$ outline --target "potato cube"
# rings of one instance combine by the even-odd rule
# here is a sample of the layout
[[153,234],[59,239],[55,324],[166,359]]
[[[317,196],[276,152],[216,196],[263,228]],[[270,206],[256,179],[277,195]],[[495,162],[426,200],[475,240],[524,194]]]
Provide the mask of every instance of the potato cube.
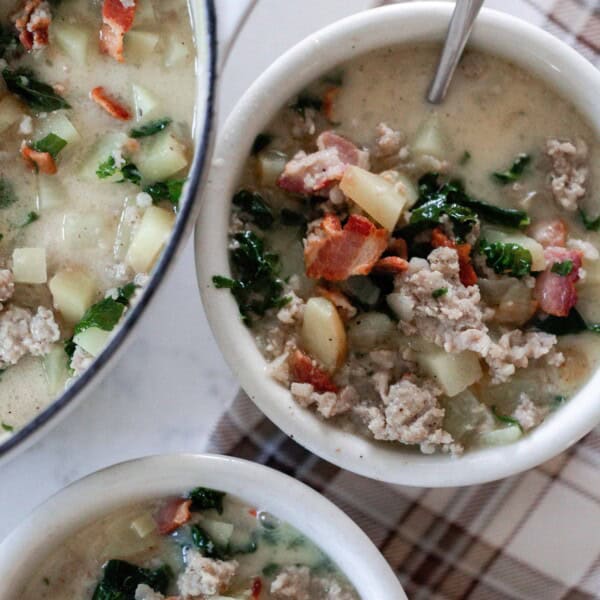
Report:
[[56,273],[51,279],[49,283],[49,287],[53,298],[53,304],[67,322],[76,323],[82,318],[86,311],[93,303],[97,292],[97,288],[95,283],[91,277],[82,271],[76,270],[64,270]]
[[159,40],[159,34],[152,32],[135,30],[130,32],[126,35],[124,44],[126,60],[132,62],[141,62],[144,60],[150,60],[149,56],[155,49]]
[[38,122],[35,132],[35,139],[39,140],[52,133],[65,140],[67,144],[71,145],[79,141],[81,137],[78,131],[64,113],[57,112],[51,114],[45,119]]
[[35,284],[41,284],[46,283],[47,279],[46,254],[45,248],[15,248],[12,256],[14,281],[18,283]]
[[356,166],[348,166],[340,183],[341,190],[382,226],[389,231],[393,231],[402,212],[405,208],[410,199],[403,186],[398,186],[384,178]]
[[74,336],[73,341],[93,357],[97,357],[107,345],[111,332],[94,327],[91,327]]
[[87,62],[87,55],[90,36],[89,32],[82,28],[81,24],[73,25],[62,22],[54,22],[51,27],[51,34],[54,39],[62,51],[72,60],[77,64],[81,66],[85,66]]
[[50,210],[64,206],[68,198],[67,191],[59,178],[39,174],[38,179],[38,189],[37,206],[40,211]]
[[0,100],[0,133],[12,126],[24,116],[22,106],[18,100],[12,95],[8,95]]
[[175,221],[175,214],[169,211],[155,206],[152,206],[147,209],[133,238],[126,256],[126,263],[132,267],[136,272],[149,272],[169,237]]
[[158,99],[148,90],[140,85],[134,84],[132,87],[136,118],[137,122],[156,115],[158,109],[160,104]]
[[188,162],[186,155],[186,148],[170,133],[163,132],[157,135],[144,146],[137,161],[137,166],[144,180],[151,181],[160,181],[168,178],[176,174],[187,166]]
[[333,371],[344,363],[347,350],[347,343],[345,327],[334,304],[325,298],[319,297],[312,297],[306,303],[301,334],[304,347],[311,356],[321,362],[329,371]]
[[436,157],[441,160],[445,158],[447,154],[447,143],[439,122],[439,118],[437,114],[433,113],[421,124],[417,132],[414,140],[411,146],[412,153],[416,155],[424,155]]

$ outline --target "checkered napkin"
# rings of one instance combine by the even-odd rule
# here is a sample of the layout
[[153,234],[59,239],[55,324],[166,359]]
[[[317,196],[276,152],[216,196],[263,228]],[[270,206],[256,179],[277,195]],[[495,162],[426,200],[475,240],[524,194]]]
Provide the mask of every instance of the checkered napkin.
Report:
[[[590,434],[575,447],[536,469],[498,482],[465,488],[427,489],[389,485],[352,474],[318,458],[298,445],[264,417],[244,394],[240,393],[219,423],[211,438],[209,450],[257,461],[280,470],[310,485],[343,509],[374,541],[397,574],[411,600],[469,599],[474,600],[504,600],[508,599],[547,600],[563,599],[576,600],[600,598],[600,428]],[[510,12],[549,31],[571,44],[600,68],[600,0],[488,0],[487,5]]]

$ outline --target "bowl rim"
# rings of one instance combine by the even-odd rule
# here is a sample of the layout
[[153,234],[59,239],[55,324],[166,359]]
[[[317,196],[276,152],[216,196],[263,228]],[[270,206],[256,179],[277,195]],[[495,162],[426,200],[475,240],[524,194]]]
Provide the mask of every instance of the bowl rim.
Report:
[[[470,451],[459,459],[439,454],[425,456],[408,449],[393,448],[342,430],[323,421],[311,411],[300,408],[287,390],[265,374],[266,363],[247,328],[241,323],[236,305],[231,295],[214,287],[211,278],[214,274],[230,274],[227,252],[227,234],[231,197],[255,135],[267,126],[275,112],[297,91],[344,60],[390,44],[398,45],[443,39],[452,8],[448,2],[416,2],[383,7],[351,16],[310,35],[279,58],[257,79],[238,102],[222,130],[215,150],[195,235],[195,255],[199,288],[211,328],[228,364],[249,396],[263,413],[290,437],[320,457],[350,471],[390,483],[431,487],[470,485],[492,481],[524,471],[552,458],[579,440],[600,421],[600,405],[593,390],[600,385],[599,369],[566,405],[518,442],[505,446]],[[600,72],[576,51],[548,33],[515,17],[484,8],[475,25],[469,45],[508,59],[544,79],[563,96],[568,97],[589,122],[597,136],[600,131],[600,115],[593,103],[600,90]]]
[[[272,468],[242,459],[209,454],[170,454],[144,457],[123,462],[101,469],[67,486],[35,509],[0,545],[0,578],[3,582],[0,594],[0,600],[9,600],[17,597],[32,570],[47,556],[48,548],[60,543],[85,525],[120,508],[148,498],[182,494],[199,485],[215,488],[237,496],[276,515],[313,539],[318,532],[322,532],[322,540],[316,543],[334,560],[363,597],[394,598],[401,600],[406,597],[398,580],[388,563],[367,536],[351,518],[329,500],[308,486]],[[353,551],[359,546],[360,552]]]

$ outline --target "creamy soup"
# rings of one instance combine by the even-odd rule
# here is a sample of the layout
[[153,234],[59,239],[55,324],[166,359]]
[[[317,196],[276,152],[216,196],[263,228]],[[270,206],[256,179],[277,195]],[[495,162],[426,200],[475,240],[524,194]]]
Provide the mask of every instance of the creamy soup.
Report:
[[140,292],[172,229],[192,152],[191,133],[195,93],[194,44],[186,0],[66,0],[59,2],[21,0],[0,3],[0,270],[0,420],[6,435],[24,425],[64,389],[66,384],[85,370],[100,352]]
[[357,600],[358,596],[334,563],[310,540],[295,529],[272,515],[224,493],[205,488],[196,488],[183,498],[157,500],[126,508],[91,524],[49,554],[47,562],[36,569],[35,574],[20,598],[26,600],[57,599],[130,600],[161,600],[167,596],[171,600],[247,599],[260,600]]
[[598,190],[600,158],[596,134],[569,103],[541,81],[512,64],[475,51],[465,54],[445,104],[435,108],[423,100],[440,51],[436,46],[386,49],[357,59],[328,74],[292,98],[255,142],[234,200],[231,221],[231,277],[214,276],[215,286],[230,289],[269,364],[268,373],[290,390],[297,403],[326,419],[381,441],[458,454],[468,447],[503,444],[519,439],[569,399],[596,368],[600,344],[598,208],[593,200]]

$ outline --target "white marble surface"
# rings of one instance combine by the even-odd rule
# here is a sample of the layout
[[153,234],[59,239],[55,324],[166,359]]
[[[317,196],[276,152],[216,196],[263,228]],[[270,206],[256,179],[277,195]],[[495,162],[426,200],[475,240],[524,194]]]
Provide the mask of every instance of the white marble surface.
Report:
[[[141,455],[180,451],[202,452],[212,427],[236,391],[236,383],[220,355],[207,324],[197,291],[191,242],[137,329],[137,336],[119,363],[93,394],[38,443],[0,468],[0,540],[37,505],[70,482],[101,467]],[[232,53],[220,83],[220,121],[224,118],[247,87],[273,59],[311,31],[371,4],[369,0],[260,0]]]

